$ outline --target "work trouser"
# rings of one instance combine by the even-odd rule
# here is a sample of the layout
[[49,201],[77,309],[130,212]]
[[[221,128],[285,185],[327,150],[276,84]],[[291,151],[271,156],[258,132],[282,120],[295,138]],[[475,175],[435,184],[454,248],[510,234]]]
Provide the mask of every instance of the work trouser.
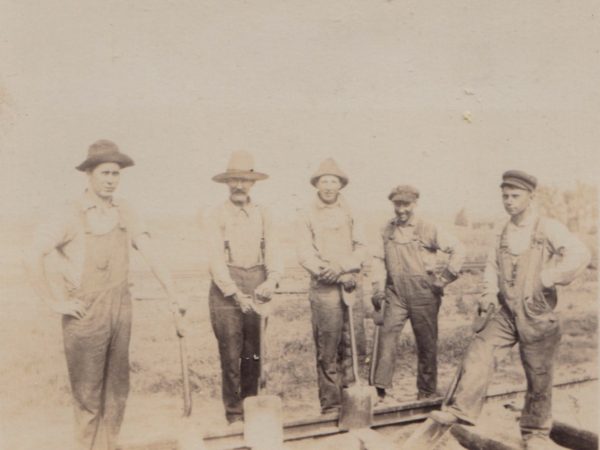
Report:
[[376,361],[372,361],[376,365],[374,373],[373,385],[379,388],[391,388],[397,357],[397,340],[407,320],[410,320],[416,342],[418,362],[417,375],[417,386],[419,397],[427,397],[435,394],[437,385],[437,354],[438,314],[441,302],[441,298],[431,295],[428,301],[413,301],[397,294],[393,288],[389,286],[386,290],[386,302],[383,326],[381,326]]
[[475,335],[464,356],[462,370],[455,394],[448,403],[447,409],[466,422],[474,424],[480,414],[491,378],[495,367],[515,344],[519,343],[520,355],[527,381],[527,390],[524,407],[520,420],[521,433],[524,437],[530,434],[549,434],[551,426],[551,408],[553,373],[553,362],[560,338],[560,328],[543,338],[533,342],[524,342],[519,340],[519,332],[512,314],[504,305],[481,332]]
[[128,251],[129,243],[126,225],[122,220],[110,232],[98,235],[92,233],[86,220],[85,212],[80,212],[84,231],[85,252],[80,286],[70,291],[70,295],[85,305],[85,316],[80,319],[65,315],[62,320],[64,348],[74,404],[76,443],[79,450],[116,450],[118,436],[123,419],[129,390],[129,349],[132,308],[127,277],[128,271]]
[[[238,305],[230,298],[226,298],[213,282],[209,294],[209,305],[212,328],[217,339],[221,363],[222,379],[222,395],[227,421],[232,422],[243,418],[243,409],[242,402],[244,398],[256,395],[258,390],[260,347],[260,316],[254,312],[243,313]],[[266,277],[264,266],[258,266],[248,269],[229,267],[230,274],[239,289],[246,295],[253,295],[255,288],[265,281]]]
[[[309,294],[311,309],[313,336],[316,349],[317,375],[319,398],[322,411],[326,411],[341,406],[341,389],[354,381],[354,376],[352,372],[352,353],[350,338],[348,318],[348,310],[342,300],[340,286],[336,284],[328,284],[312,279]],[[360,301],[361,289],[357,287],[357,300],[353,308],[358,357],[365,354],[366,346],[363,321],[364,317],[364,309]]]

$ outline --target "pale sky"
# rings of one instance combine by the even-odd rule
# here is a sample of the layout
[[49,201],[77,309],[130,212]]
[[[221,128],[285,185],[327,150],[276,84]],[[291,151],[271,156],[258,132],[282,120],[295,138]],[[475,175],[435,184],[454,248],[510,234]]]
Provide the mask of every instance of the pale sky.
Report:
[[100,138],[112,139],[137,162],[135,167],[125,170],[120,194],[138,204],[143,213],[190,214],[226,199],[226,189],[209,178],[225,169],[230,152],[242,148],[255,154],[256,170],[268,172],[272,178],[257,185],[254,197],[288,215],[305,203],[313,191],[308,180],[322,158],[334,157],[351,178],[346,194],[352,204],[366,211],[389,208],[386,196],[394,185],[411,182],[422,191],[421,209],[449,216],[464,206],[477,216],[501,213],[498,185],[502,171],[516,167],[536,174],[541,183],[569,187],[577,180],[596,184],[600,158],[600,3],[595,1],[504,1],[500,2],[450,1],[196,1],[46,1],[0,0],[0,139],[2,215],[27,214],[79,195],[85,180],[73,167],[83,161],[89,144]]

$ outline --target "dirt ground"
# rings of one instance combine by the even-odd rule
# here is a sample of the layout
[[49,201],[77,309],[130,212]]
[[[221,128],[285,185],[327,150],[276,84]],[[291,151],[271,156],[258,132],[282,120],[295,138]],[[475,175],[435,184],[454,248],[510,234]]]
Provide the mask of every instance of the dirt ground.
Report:
[[[3,391],[1,418],[1,448],[37,449],[41,448],[66,449],[72,435],[72,415],[59,319],[38,302],[24,278],[3,283],[1,295],[4,325],[0,330],[0,339],[4,361],[0,374]],[[148,275],[136,273],[134,277],[134,296],[145,300],[134,301],[133,337],[131,347],[132,389],[121,438],[124,445],[161,440],[180,435],[185,424],[179,418],[182,405],[178,347],[169,314],[160,300],[161,293]],[[268,330],[269,360],[269,392],[283,397],[285,420],[318,415],[314,351],[310,327],[310,314],[305,294],[289,294],[276,296]],[[178,288],[191,296],[188,342],[194,405],[194,414],[186,426],[199,435],[205,430],[213,431],[225,425],[220,397],[220,378],[216,342],[211,330],[205,298],[208,280],[186,275],[177,279]],[[597,374],[597,339],[596,272],[588,271],[583,277],[561,292],[559,309],[562,316],[563,336],[556,366],[556,381]],[[470,322],[480,273],[465,274],[447,293],[440,313],[439,382],[441,391],[448,384],[468,340]],[[399,359],[391,394],[400,401],[412,400],[416,396],[414,341],[408,325],[398,340]],[[513,350],[498,368],[491,387],[522,385],[524,378],[517,351]],[[597,412],[596,395],[586,395],[554,405],[555,413],[563,416],[576,403]],[[306,286],[302,273],[291,269],[281,289],[291,291]],[[368,350],[371,343],[372,323],[368,318],[365,322]],[[364,364],[361,372],[365,377],[368,369]]]

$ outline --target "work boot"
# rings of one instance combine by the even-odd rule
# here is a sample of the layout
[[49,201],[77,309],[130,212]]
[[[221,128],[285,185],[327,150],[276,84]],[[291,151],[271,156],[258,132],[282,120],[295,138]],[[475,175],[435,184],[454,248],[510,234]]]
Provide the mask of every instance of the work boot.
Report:
[[417,400],[424,400],[437,399],[443,397],[440,393],[436,392],[431,393],[419,392],[418,392],[417,396]]
[[321,413],[322,415],[326,415],[332,413],[337,413],[339,412],[341,407],[339,406],[331,406],[329,407],[322,407],[321,409]]
[[233,420],[229,421],[228,428],[227,428],[229,432],[234,433],[238,433],[243,431],[244,427],[244,423],[241,417]]
[[439,424],[444,425],[450,426],[454,424],[458,423],[459,420],[457,416],[448,411],[435,410],[430,413],[429,417]]

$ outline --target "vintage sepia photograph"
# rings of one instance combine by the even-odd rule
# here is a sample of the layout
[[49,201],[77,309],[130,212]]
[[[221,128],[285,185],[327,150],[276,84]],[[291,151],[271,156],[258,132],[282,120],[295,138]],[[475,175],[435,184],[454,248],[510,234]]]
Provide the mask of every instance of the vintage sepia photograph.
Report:
[[435,450],[598,450],[598,227],[600,151],[600,2],[589,0],[502,1],[329,0],[318,2],[291,0],[0,0],[0,315],[0,450]]

